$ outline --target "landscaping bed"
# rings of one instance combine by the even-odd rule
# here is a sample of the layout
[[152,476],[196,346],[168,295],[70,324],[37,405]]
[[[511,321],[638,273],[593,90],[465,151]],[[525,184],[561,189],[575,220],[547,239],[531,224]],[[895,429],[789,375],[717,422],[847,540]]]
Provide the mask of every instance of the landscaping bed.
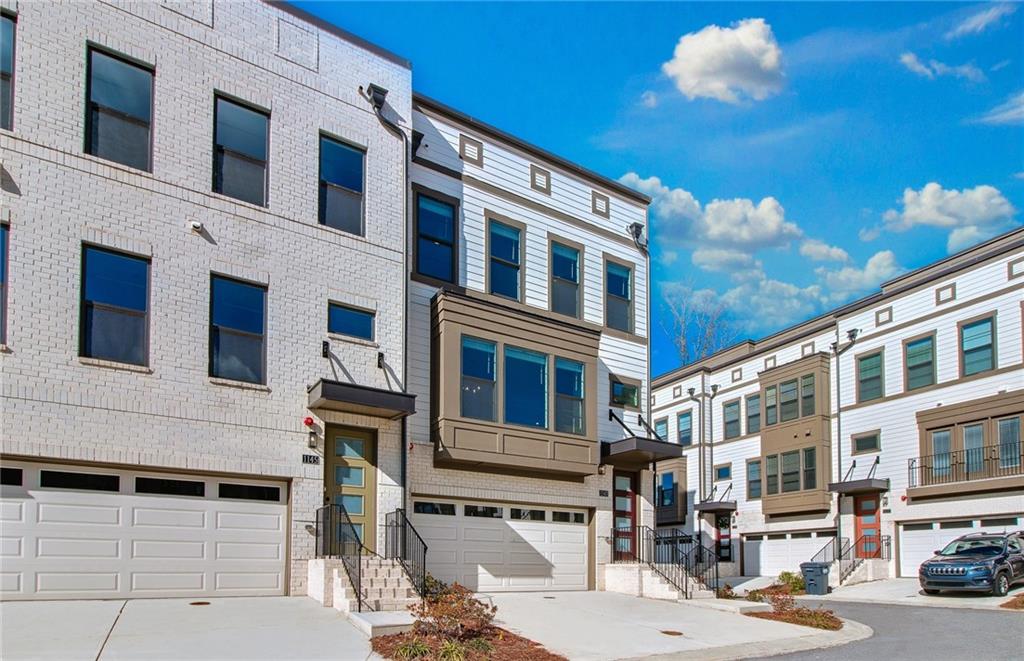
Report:
[[843,628],[843,622],[831,610],[810,608],[797,605],[792,596],[784,593],[774,593],[767,598],[774,608],[771,612],[764,612],[746,613],[747,616],[821,629],[834,631]]
[[1022,593],[1017,595],[1008,601],[1000,605],[1000,608],[1012,610],[1024,610],[1024,593]]

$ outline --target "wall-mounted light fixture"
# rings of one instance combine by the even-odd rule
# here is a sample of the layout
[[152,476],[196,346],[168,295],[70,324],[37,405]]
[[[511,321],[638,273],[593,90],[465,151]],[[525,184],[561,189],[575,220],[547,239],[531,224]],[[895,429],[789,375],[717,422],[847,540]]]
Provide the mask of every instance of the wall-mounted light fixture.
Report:
[[318,437],[315,425],[314,417],[308,416],[304,418],[303,423],[308,429],[308,435],[307,444],[310,449],[315,449],[318,445]]
[[322,358],[330,358],[330,345],[329,341],[324,340],[322,343]]
[[383,369],[385,365],[385,356],[384,352],[378,352],[377,357],[377,365],[378,369]]

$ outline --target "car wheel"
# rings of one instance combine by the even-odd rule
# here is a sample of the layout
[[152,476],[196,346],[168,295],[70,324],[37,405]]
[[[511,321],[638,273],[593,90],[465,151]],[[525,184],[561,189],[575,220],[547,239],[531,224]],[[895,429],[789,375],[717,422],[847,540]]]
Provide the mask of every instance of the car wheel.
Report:
[[1000,597],[1004,596],[1008,593],[1009,587],[1009,578],[1004,572],[996,576],[993,582],[992,595]]
[[923,589],[924,593],[928,595],[937,595],[941,592],[939,590],[931,589]]

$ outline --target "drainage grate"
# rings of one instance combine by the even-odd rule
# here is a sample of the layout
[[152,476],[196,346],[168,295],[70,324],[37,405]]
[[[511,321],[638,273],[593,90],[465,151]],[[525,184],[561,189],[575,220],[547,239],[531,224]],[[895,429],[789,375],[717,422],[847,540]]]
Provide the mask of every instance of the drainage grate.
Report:
[[189,605],[192,606],[203,606],[210,605],[210,602],[206,601],[197,601],[193,602],[190,602]]
[[673,630],[663,630],[659,633],[670,636],[683,636],[682,632]]
[[552,600],[556,599],[556,597],[550,596],[544,596],[543,599]]

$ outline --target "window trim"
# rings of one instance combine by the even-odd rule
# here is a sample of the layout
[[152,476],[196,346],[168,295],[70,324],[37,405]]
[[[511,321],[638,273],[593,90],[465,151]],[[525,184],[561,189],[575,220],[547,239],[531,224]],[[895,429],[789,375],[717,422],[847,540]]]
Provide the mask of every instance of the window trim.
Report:
[[11,57],[10,90],[10,120],[8,129],[0,129],[0,131],[8,131],[13,133],[15,129],[14,116],[15,118],[15,103],[17,84],[17,53],[18,31],[18,18],[17,13],[4,9],[0,9],[0,16],[11,21],[13,25],[12,36]]
[[[551,195],[551,171],[532,163],[530,165],[530,189],[547,195]],[[545,187],[538,184],[538,175],[544,176],[547,183]]]
[[[610,408],[619,408],[631,411],[640,411],[642,407],[643,392],[642,383],[640,380],[629,377],[621,376],[609,373],[609,404]],[[637,407],[615,403],[613,395],[613,384],[616,382],[628,386],[635,386],[637,389]]]
[[[614,333],[624,333],[630,336],[636,335],[636,292],[635,288],[636,270],[636,264],[605,253],[603,257],[602,280],[602,304],[603,310],[602,327]],[[628,269],[630,274],[629,325],[628,331],[609,326],[608,321],[608,266],[609,262]]]
[[657,436],[657,428],[658,424],[664,422],[665,426],[665,438],[659,439],[667,442],[669,437],[669,416],[664,416],[653,421],[652,428]]
[[[457,198],[412,182],[411,187],[413,194],[413,225],[412,250],[412,266],[411,273],[412,277],[437,286],[458,285],[460,278],[459,266],[461,201]],[[452,256],[451,263],[453,280],[449,281],[419,272],[419,196],[424,196],[452,206],[454,210],[453,219]]]
[[[881,428],[856,433],[850,435],[850,451],[851,456],[871,454],[876,454],[880,453],[882,449],[881,442]],[[866,450],[857,450],[856,440],[864,438],[870,437],[873,436],[877,438],[877,448]]]
[[[484,147],[483,142],[460,132],[459,139],[459,158],[464,162],[472,164],[483,169],[484,163]],[[476,147],[477,151],[477,158],[470,158],[467,153],[466,148],[469,144]]]
[[[152,270],[152,256],[145,255],[90,242],[82,241],[80,249],[79,276],[78,350],[77,357],[93,360],[100,360],[108,363],[149,368],[151,355]],[[97,357],[85,356],[85,339],[86,333],[85,314],[87,302],[85,297],[86,263],[86,251],[91,249],[140,260],[146,262],[146,308],[143,314],[145,331],[143,341],[143,362],[138,364]],[[105,308],[138,316],[138,311],[105,304],[100,304]],[[3,321],[6,322],[6,314]],[[6,336],[0,336],[1,340]]]
[[[329,336],[336,336],[342,338],[349,338],[363,342],[377,343],[377,310],[344,302],[329,298],[327,312],[327,332]],[[330,325],[330,313],[332,307],[338,307],[357,312],[364,313],[370,315],[371,321],[371,330],[370,337],[366,338],[350,334],[335,330],[331,330]]]
[[[712,474],[713,482],[720,482],[732,480],[733,477],[732,472],[732,461],[719,464],[714,464]],[[720,468],[727,468],[730,474],[726,477],[719,477],[718,474]]]
[[[885,371],[886,373],[885,350],[884,346],[874,348],[855,355],[854,360],[855,390],[857,404],[868,402],[881,401],[885,399],[886,394]],[[879,396],[868,400],[863,399],[861,391],[861,360],[875,356],[877,354],[880,358],[880,389]]]
[[[320,227],[326,228],[362,238],[366,238],[366,208],[367,174],[366,159],[368,151],[366,147],[322,129],[318,132],[317,146],[318,150],[317,195],[317,220]],[[323,139],[331,141],[360,153],[362,157],[362,180],[363,192],[358,192],[341,185],[326,181],[322,178],[323,155]],[[354,194],[358,194],[360,198],[360,221],[359,232],[355,234],[326,224],[324,220],[324,210],[320,198],[320,190],[324,185]],[[269,141],[269,114],[268,116],[268,143]],[[269,163],[269,147],[268,149],[268,165]],[[268,169],[267,177],[269,181],[269,169]]]
[[[761,401],[761,391],[748,394],[744,396],[744,430],[748,436],[760,433],[763,426],[762,422]],[[757,405],[754,412],[758,421],[758,428],[752,431],[750,428],[750,421],[752,416],[750,399],[757,397]]]
[[[270,142],[271,130],[271,110],[216,89],[214,91],[211,162],[211,173],[212,177],[211,192],[237,203],[247,204],[256,208],[265,209],[270,208],[270,164],[271,146]],[[219,146],[217,142],[218,110],[218,98],[265,116],[267,124],[266,137],[266,160],[262,161],[264,169],[264,199],[262,205],[235,197],[217,190],[217,168],[216,164]],[[257,159],[233,150],[227,150],[245,160],[256,163],[262,162]]]
[[[208,355],[208,377],[231,383],[235,383],[266,386],[269,382],[267,362],[269,339],[268,327],[269,291],[269,285],[216,271],[210,271],[208,295],[208,329],[207,333]],[[214,374],[214,362],[213,337],[214,325],[213,321],[214,313],[214,306],[213,283],[216,278],[224,279],[259,288],[264,292],[263,301],[263,330],[260,336],[262,340],[261,371],[262,379],[258,382],[253,382],[235,379]],[[244,331],[233,331],[252,337],[254,334]]]
[[3,246],[3,253],[0,257],[0,347],[6,346],[7,340],[7,329],[9,312],[7,303],[8,299],[10,264],[11,228],[10,224],[6,223],[0,223],[0,233],[6,234]]
[[[762,423],[762,428],[774,425],[779,423],[779,395],[777,382],[767,385],[762,393],[762,409],[764,416]],[[769,422],[768,414],[769,412],[768,393],[773,392],[775,401],[773,405],[771,405],[774,419]]]
[[[812,372],[801,374],[799,378],[799,418],[811,417],[817,414],[818,386],[816,372]],[[810,379],[811,391],[810,397],[811,407],[811,412],[805,412],[805,405],[807,401],[807,396],[804,391],[805,389],[805,382]]]
[[[901,343],[903,363],[903,392],[911,392],[934,386],[938,383],[937,378],[937,334],[936,330],[927,332],[903,339]],[[909,381],[908,345],[925,339],[931,338],[931,370],[932,380],[930,384],[910,388]]]
[[[459,354],[459,385],[458,418],[464,420],[494,423],[499,423],[499,406],[503,411],[504,387],[504,380],[503,343],[471,334],[460,333],[458,344]],[[491,382],[493,386],[493,392],[491,400],[492,414],[491,418],[482,418],[466,416],[463,411],[461,393],[463,386],[463,381],[466,377],[464,371],[463,358],[464,342],[468,339],[493,345],[494,351],[494,378]],[[469,377],[476,379],[480,377]]]
[[[764,474],[763,470],[764,464],[761,457],[745,459],[745,492],[746,500],[750,501],[755,500],[761,500],[764,496]],[[756,496],[751,496],[750,491],[750,486],[753,482],[750,477],[750,468],[752,464],[758,464],[759,474],[757,481],[760,487],[760,493]]]
[[[796,421],[801,419],[801,397],[800,384],[802,376],[798,375],[791,378],[786,378],[785,380],[778,382],[778,409],[779,413],[778,420],[780,424],[784,424]],[[795,416],[788,419],[784,419],[783,406],[783,396],[782,385],[794,384],[794,395],[793,403],[795,407]]]
[[[484,247],[485,266],[484,273],[484,290],[488,295],[497,297],[502,300],[509,300],[521,303],[525,302],[525,293],[527,258],[526,244],[527,238],[526,224],[486,209],[484,213],[486,220],[485,226]],[[492,258],[490,241],[491,227],[494,222],[519,230],[519,253],[518,276],[518,297],[514,298],[501,294],[492,291],[491,272],[491,266]],[[503,264],[504,260],[500,260]]]
[[[958,322],[956,339],[958,362],[958,373],[960,378],[975,377],[979,375],[997,371],[999,365],[998,346],[998,310],[992,310]],[[991,320],[991,340],[992,364],[990,368],[969,375],[965,373],[965,365],[963,345],[963,327],[990,318]]]
[[[548,231],[548,310],[562,316],[582,320],[584,316],[584,281],[585,245],[568,239]],[[553,256],[554,244],[558,244],[578,251],[577,276],[577,287],[576,302],[577,312],[576,316],[564,315],[554,310],[554,297],[553,293],[555,277],[553,267],[554,263]]]
[[[737,398],[723,402],[722,405],[722,432],[723,440],[730,440],[736,438],[740,438],[743,434],[743,421],[742,398]],[[738,432],[733,435],[728,435],[728,422],[726,418],[726,412],[728,407],[736,405],[736,410],[737,416],[735,421],[738,427]]]
[[[693,445],[694,436],[693,421],[693,410],[692,408],[685,411],[681,411],[676,414],[677,430],[675,442],[682,447],[689,447]],[[679,419],[684,415],[688,417],[690,422],[689,427],[689,432],[690,438],[688,443],[684,444],[681,442],[680,433],[681,427],[679,424]]]
[[[155,109],[156,92],[155,65],[130,56],[89,40],[86,44],[84,120],[83,153],[106,163],[152,174],[153,170],[156,114]],[[92,153],[91,129],[92,55],[95,51],[110,58],[146,71],[151,75],[150,95],[150,119],[148,123],[148,155],[146,167],[140,170],[132,166]],[[136,123],[142,123],[136,118],[130,117],[112,108],[101,106],[105,109]],[[13,83],[14,79],[12,73],[12,126],[13,124]]]
[[[501,344],[501,385],[502,390],[500,418],[500,424],[516,428],[540,431],[553,431],[554,424],[552,407],[553,401],[553,354],[547,351],[542,351],[505,342]],[[526,353],[544,357],[544,425],[525,424],[508,420],[508,398],[506,397],[508,372],[506,365],[509,348]]]
[[[586,361],[580,360],[563,355],[555,354],[547,354],[550,362],[549,373],[549,382],[550,394],[549,409],[551,418],[548,429],[556,433],[574,436],[587,436],[588,432],[587,380],[588,372]],[[582,385],[581,396],[577,398],[559,393],[557,382],[559,360],[565,362],[574,363],[582,367]],[[560,397],[580,402],[582,414],[582,428],[580,432],[562,431],[557,428],[558,401]]]

